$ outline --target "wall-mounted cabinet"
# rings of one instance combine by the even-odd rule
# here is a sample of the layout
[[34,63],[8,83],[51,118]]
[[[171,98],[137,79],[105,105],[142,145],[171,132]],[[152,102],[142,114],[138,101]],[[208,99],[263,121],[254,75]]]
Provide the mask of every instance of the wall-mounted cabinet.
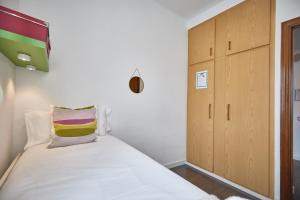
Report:
[[189,45],[188,49],[189,57],[189,65],[194,64],[210,60],[214,58],[215,35],[215,21],[216,20],[212,19],[189,30]]
[[225,32],[227,36],[227,55],[239,52],[253,48],[269,44],[270,42],[270,0],[248,0],[231,9],[223,16],[227,18],[226,21],[227,27]]
[[40,20],[7,8],[0,5],[0,52],[10,59],[16,66],[48,72],[49,70],[48,63],[48,59],[50,52],[49,27],[47,23]]

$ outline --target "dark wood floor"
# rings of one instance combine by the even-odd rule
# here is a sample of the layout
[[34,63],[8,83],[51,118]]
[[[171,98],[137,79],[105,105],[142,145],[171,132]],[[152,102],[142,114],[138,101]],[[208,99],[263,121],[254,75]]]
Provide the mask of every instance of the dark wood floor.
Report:
[[294,192],[293,199],[295,200],[299,200],[300,198],[300,161],[294,160],[294,169],[293,173],[294,177],[293,176],[295,190]]
[[187,165],[184,165],[170,169],[174,172],[203,190],[208,193],[216,196],[222,200],[227,198],[231,196],[237,196],[253,200],[258,200],[257,198],[252,196],[229,185],[220,181],[201,172],[195,169],[190,167]]

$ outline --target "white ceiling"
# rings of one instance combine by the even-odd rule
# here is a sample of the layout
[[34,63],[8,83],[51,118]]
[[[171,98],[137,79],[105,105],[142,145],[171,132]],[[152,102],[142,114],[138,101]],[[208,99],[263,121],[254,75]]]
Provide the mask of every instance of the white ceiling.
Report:
[[188,20],[194,17],[200,13],[210,8],[223,1],[224,0],[154,0],[162,6],[168,9],[177,15],[187,20]]

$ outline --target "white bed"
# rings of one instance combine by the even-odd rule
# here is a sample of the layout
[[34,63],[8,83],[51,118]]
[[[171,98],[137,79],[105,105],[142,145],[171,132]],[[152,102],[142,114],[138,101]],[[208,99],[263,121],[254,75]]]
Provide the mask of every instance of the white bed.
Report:
[[0,192],[0,199],[3,200],[159,200],[209,200],[214,198],[151,159],[127,144],[112,136],[105,136],[100,138],[97,142],[60,148],[48,149],[45,144],[32,147],[25,151],[16,164]]

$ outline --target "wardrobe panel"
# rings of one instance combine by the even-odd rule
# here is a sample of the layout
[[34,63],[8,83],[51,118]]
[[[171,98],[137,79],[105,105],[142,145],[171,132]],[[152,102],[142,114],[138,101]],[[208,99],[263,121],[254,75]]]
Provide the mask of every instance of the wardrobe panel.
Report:
[[212,19],[210,20],[198,25],[195,27],[189,30],[188,36],[189,38],[188,50],[189,52],[189,65],[210,60],[214,58],[215,33],[215,21],[216,20]]
[[263,47],[229,56],[226,71],[226,90],[225,98],[227,110],[227,126],[225,130],[225,177],[241,185],[249,188],[261,194],[268,196],[269,192],[269,115],[269,45]]
[[227,16],[227,55],[238,52],[261,46],[265,45],[270,43],[270,0],[248,0],[231,9],[226,12]]
[[215,92],[214,97],[215,97],[214,101],[215,106],[214,123],[214,171],[217,175],[224,176],[224,170],[225,157],[227,156],[227,152],[225,152],[225,133],[227,120],[226,119],[226,112],[225,91],[226,87],[225,83],[226,75],[226,64],[227,58],[225,57],[221,57],[223,58],[216,58],[215,61]]
[[[193,65],[189,67],[188,90],[188,120],[187,129],[188,133],[187,138],[187,160],[191,163],[204,169],[211,171],[213,170],[213,132],[214,92],[214,61],[210,61],[205,63],[197,64]],[[197,72],[203,73],[206,71],[207,73],[207,88],[197,89],[196,86]],[[200,80],[202,78],[198,76],[198,87],[200,82],[204,83],[203,82],[204,79]]]
[[215,46],[216,44],[215,53],[215,58],[217,58],[226,56],[227,48],[227,13],[225,12],[217,16],[216,17],[215,19],[216,23],[216,41]]

